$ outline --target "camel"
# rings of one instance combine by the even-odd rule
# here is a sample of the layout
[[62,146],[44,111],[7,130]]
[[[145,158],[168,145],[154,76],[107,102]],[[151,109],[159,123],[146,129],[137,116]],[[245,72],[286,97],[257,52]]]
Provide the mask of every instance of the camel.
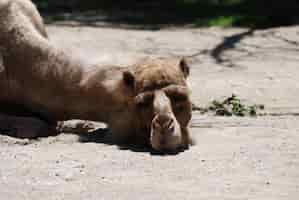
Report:
[[[80,119],[103,122],[108,124],[113,139],[118,142],[129,141],[151,146],[154,149],[162,152],[175,150],[179,148],[187,148],[192,142],[188,128],[192,113],[189,91],[186,81],[189,74],[189,67],[185,59],[145,59],[133,65],[125,67],[95,65],[87,69],[86,64],[71,57],[64,51],[56,47],[48,38],[46,30],[41,17],[33,3],[29,0],[1,0],[0,7],[0,111],[14,115],[25,114],[39,118],[52,128],[57,122],[72,119]],[[41,131],[37,133],[18,133],[14,136],[22,138],[32,138],[51,135],[51,131]]]

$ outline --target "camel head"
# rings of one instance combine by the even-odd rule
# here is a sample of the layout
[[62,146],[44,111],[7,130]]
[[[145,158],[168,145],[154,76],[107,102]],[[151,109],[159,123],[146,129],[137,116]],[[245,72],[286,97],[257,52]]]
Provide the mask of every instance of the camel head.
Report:
[[186,81],[189,74],[189,67],[184,59],[168,61],[161,59],[157,59],[159,60],[144,62],[136,65],[133,72],[128,71],[124,72],[123,77],[125,83],[133,89],[135,94],[133,99],[136,127],[136,134],[148,137],[151,147],[156,150],[164,152],[167,151],[175,151],[178,149],[187,147],[190,142],[188,127],[189,122],[191,118],[191,104],[189,92]]

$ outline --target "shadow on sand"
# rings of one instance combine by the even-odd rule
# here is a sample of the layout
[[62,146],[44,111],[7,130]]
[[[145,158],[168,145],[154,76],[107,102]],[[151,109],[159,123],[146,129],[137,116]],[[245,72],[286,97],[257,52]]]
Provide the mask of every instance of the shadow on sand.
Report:
[[109,136],[109,131],[108,127],[103,129],[99,129],[95,131],[89,133],[85,133],[79,134],[79,142],[84,143],[99,143],[109,145],[116,145],[121,150],[127,150],[135,152],[148,153],[152,155],[159,156],[163,156],[176,155],[181,152],[185,151],[185,149],[179,149],[175,151],[163,152],[157,151],[153,149],[149,146],[140,145],[132,143],[118,143],[112,140]]

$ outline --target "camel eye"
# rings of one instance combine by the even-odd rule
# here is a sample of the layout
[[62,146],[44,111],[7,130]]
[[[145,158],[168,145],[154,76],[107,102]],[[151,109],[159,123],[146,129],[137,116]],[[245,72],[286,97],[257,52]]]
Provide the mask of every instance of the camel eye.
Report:
[[171,99],[175,102],[183,102],[188,100],[188,97],[182,94],[175,94],[171,96]]
[[188,96],[187,96],[184,94],[176,93],[174,93],[170,96],[169,97],[174,111],[179,112],[183,111],[188,103],[189,99],[188,101]]
[[144,92],[146,93],[139,94],[139,95],[135,97],[135,102],[138,107],[140,107],[144,108],[148,107],[152,104],[154,96],[153,93],[149,92]]
[[188,91],[186,87],[182,86],[170,86],[164,89],[164,90],[167,95],[170,99],[172,103],[183,102],[184,102],[188,101],[189,97],[188,95]]
[[172,105],[174,111],[180,112],[184,110],[186,106],[186,105],[185,101],[182,102],[178,101],[177,102],[173,102]]
[[184,93],[183,93],[171,92],[173,93],[169,93],[168,96],[171,100],[172,102],[176,104],[179,103],[177,104],[184,102],[186,102],[188,100],[188,96]]

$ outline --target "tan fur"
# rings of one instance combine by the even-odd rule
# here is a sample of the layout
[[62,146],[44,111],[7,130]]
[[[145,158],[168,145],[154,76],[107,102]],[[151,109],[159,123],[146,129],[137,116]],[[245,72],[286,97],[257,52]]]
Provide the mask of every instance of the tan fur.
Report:
[[[190,140],[188,126],[191,116],[191,106],[189,96],[186,92],[186,78],[190,70],[183,60],[148,59],[127,68],[108,66],[89,66],[70,57],[63,51],[57,48],[49,41],[41,18],[34,5],[28,0],[1,0],[0,5],[0,109],[12,105],[20,105],[50,121],[60,121],[70,119],[82,119],[107,122],[112,131],[112,135],[116,140],[130,139],[135,140],[139,143],[146,143],[159,150],[168,149],[175,149],[180,146],[188,146]],[[145,111],[140,107],[140,99],[147,93],[153,97],[146,106],[149,110]],[[177,91],[182,91],[186,93],[183,102],[169,96]],[[164,124],[161,121],[164,110],[167,115],[168,124]],[[156,141],[160,142],[160,138],[168,140],[164,147],[159,146]],[[91,67],[95,70],[85,70]],[[166,89],[173,85],[173,89]],[[161,129],[153,127],[163,126]],[[167,128],[168,134],[164,133]]]
[[[184,59],[146,59],[138,63],[133,67],[133,71],[135,79],[135,83],[134,87],[135,93],[135,117],[134,122],[137,123],[133,126],[138,130],[135,131],[137,139],[141,135],[141,140],[145,140],[142,137],[150,138],[150,142],[153,147],[158,150],[172,150],[180,146],[186,147],[192,143],[188,127],[192,112],[191,109],[191,102],[189,94],[189,90],[187,86],[186,79],[189,74],[189,68]],[[161,133],[159,132],[167,127],[168,122],[157,125],[159,115],[166,115],[166,121],[173,121],[172,125],[176,129],[173,134]],[[140,98],[150,98],[146,96],[152,96],[152,100],[146,100],[145,105],[137,105]],[[156,144],[163,140],[167,140],[166,144]],[[177,139],[178,145],[173,141]]]

